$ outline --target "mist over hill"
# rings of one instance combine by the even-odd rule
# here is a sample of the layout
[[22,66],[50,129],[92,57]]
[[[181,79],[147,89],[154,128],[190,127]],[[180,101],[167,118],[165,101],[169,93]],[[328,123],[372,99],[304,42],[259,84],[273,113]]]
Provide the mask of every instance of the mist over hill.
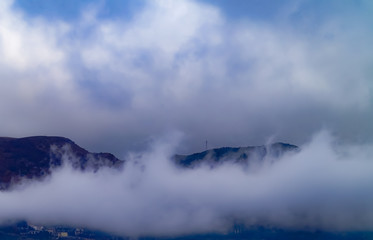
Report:
[[[68,138],[52,136],[35,136],[31,137],[19,138],[0,137],[0,190],[6,189],[22,180],[30,179],[39,180],[51,174],[54,169],[60,167],[64,164],[71,164],[73,168],[83,171],[97,171],[101,168],[106,167],[121,169],[126,161],[120,160],[110,153],[91,153],[81,147]],[[189,155],[174,155],[172,159],[178,166],[189,168],[197,167],[201,165],[208,165],[213,168],[228,162],[241,165],[243,167],[255,167],[263,162],[265,158],[270,158],[272,162],[280,158],[284,154],[290,151],[295,151],[299,150],[297,146],[281,143],[275,143],[267,146],[243,147],[227,147],[207,150]]]
[[108,167],[119,168],[125,163],[118,159],[113,155],[109,153],[91,153],[76,144],[68,138],[60,137],[35,136],[33,137],[18,138],[0,137],[0,190],[8,188],[11,183],[16,183],[24,179],[40,179],[50,174],[53,169],[61,166],[64,161],[83,171],[96,171],[102,167]]
[[[50,236],[45,232],[37,232],[43,227],[53,232],[54,226],[73,234],[77,228],[97,230],[125,238],[204,239],[301,239],[325,237],[329,238],[372,239],[371,235],[360,235],[373,232],[373,70],[373,5],[371,0],[339,1],[281,0],[176,0],[0,0],[0,136],[11,136],[0,139],[0,238],[23,239]],[[4,229],[17,229],[17,235],[12,235]],[[70,237],[81,240],[83,235]]]
[[216,167],[227,162],[231,162],[242,166],[248,168],[257,166],[254,166],[262,164],[265,159],[272,161],[275,161],[282,157],[285,154],[294,151],[298,151],[300,150],[297,146],[289,144],[279,142],[261,146],[237,147],[227,147],[212,149],[201,152],[188,155],[175,155],[174,158],[177,164],[185,167],[192,168],[207,164],[212,168]]
[[[370,184],[373,180],[372,173],[372,146],[337,145],[330,133],[320,132],[309,144],[298,147],[290,144],[278,143],[252,147],[210,149],[206,151],[189,155],[175,155],[175,145],[180,141],[174,136],[155,142],[148,151],[129,154],[122,161],[109,154],[93,154],[86,151],[66,138],[44,137],[14,139],[6,138],[2,140],[2,168],[12,172],[10,186],[0,191],[0,225],[4,226],[23,220],[32,225],[48,227],[59,226],[97,230],[124,237],[163,239],[197,239],[233,238],[244,239],[250,236],[266,236],[265,239],[277,238],[322,236],[323,238],[352,239],[358,234],[358,239],[365,239],[373,229],[373,196]],[[45,173],[39,174],[38,169]]]

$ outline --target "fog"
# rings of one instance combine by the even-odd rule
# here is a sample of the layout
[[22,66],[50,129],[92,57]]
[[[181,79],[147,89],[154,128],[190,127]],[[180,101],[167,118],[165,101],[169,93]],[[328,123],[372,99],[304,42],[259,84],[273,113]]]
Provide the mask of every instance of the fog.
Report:
[[53,170],[52,175],[43,181],[28,181],[10,191],[0,193],[0,222],[4,224],[19,220],[26,220],[30,223],[45,225],[62,225],[86,227],[128,236],[157,235],[174,235],[209,232],[227,232],[236,222],[249,226],[268,226],[289,229],[346,231],[351,230],[373,230],[373,193],[371,185],[373,181],[373,145],[357,146],[340,145],[327,131],[322,131],[313,137],[311,142],[301,146],[301,152],[288,154],[272,164],[264,164],[254,171],[246,170],[237,165],[227,163],[214,169],[204,166],[193,169],[182,169],[174,165],[169,159],[181,138],[180,134],[174,134],[152,144],[152,148],[146,152],[129,154],[124,170],[102,169],[96,173],[73,170],[67,163],[61,168]]
[[[229,230],[235,221],[250,226],[262,225],[286,228],[340,230],[373,230],[372,154],[373,130],[372,72],[373,54],[372,1],[328,1],[288,0],[270,7],[271,17],[258,10],[256,18],[242,11],[240,16],[232,17],[235,13],[228,14],[220,1],[174,0],[144,1],[127,16],[105,14],[111,1],[94,1],[87,5],[81,4],[74,18],[52,18],[47,15],[30,15],[27,8],[20,7],[15,0],[1,0],[0,5],[0,94],[1,136],[20,137],[35,135],[56,135],[70,138],[91,152],[111,152],[128,161],[122,171],[103,169],[96,173],[75,171],[67,163],[43,181],[26,182],[9,192],[0,192],[0,223],[24,219],[35,224],[63,224],[93,228],[125,235],[166,235]],[[171,155],[191,153],[204,149],[206,139],[211,147],[261,145],[269,139],[300,145],[300,153],[286,155],[273,164],[264,164],[254,170],[227,163],[214,169],[207,166],[191,170],[177,168],[170,161]],[[181,130],[183,136],[168,133]]]

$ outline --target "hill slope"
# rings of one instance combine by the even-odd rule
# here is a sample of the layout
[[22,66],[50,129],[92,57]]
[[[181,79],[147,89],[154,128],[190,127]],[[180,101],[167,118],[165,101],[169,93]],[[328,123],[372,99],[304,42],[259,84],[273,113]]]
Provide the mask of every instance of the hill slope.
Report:
[[[50,174],[52,169],[62,165],[65,160],[75,168],[84,171],[96,171],[102,167],[109,167],[118,168],[124,165],[124,161],[120,160],[110,153],[91,153],[77,145],[72,140],[62,137],[34,136],[35,137],[15,138],[0,137],[0,190],[8,189],[12,183],[16,183],[23,179],[40,179]],[[206,164],[213,168],[225,162],[238,163],[245,167],[252,167],[256,164],[261,164],[264,159],[270,159],[270,161],[274,161],[279,158],[285,153],[299,150],[298,146],[282,143],[276,143],[266,146],[243,147],[237,148],[228,147],[213,149],[189,155],[175,155],[174,160],[176,164],[184,168],[194,168],[202,164]]]
[[253,164],[260,163],[265,159],[270,159],[268,160],[274,161],[289,152],[298,151],[300,150],[297,146],[285,143],[274,143],[266,146],[260,146],[238,147],[234,148],[232,147],[226,147],[207,150],[202,152],[189,155],[176,155],[174,158],[177,163],[178,164],[185,167],[192,168],[199,166],[202,164],[207,164],[212,168],[217,166],[225,162],[237,163],[242,165],[248,167]]
[[12,182],[17,182],[23,178],[40,178],[50,174],[51,168],[60,166],[64,160],[69,161],[75,168],[83,170],[90,170],[97,171],[101,166],[114,167],[118,167],[123,165],[123,161],[118,159],[113,155],[109,153],[91,153],[76,144],[68,138],[60,137],[34,136],[36,137],[14,138],[0,138],[0,190],[8,188]]

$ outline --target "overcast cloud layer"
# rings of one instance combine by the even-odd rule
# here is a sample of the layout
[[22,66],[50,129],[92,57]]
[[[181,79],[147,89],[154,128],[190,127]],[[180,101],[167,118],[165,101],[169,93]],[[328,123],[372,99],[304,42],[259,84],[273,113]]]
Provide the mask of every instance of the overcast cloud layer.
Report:
[[233,223],[239,223],[248,226],[267,226],[285,229],[340,231],[373,230],[373,193],[372,189],[373,145],[355,146],[339,146],[327,132],[319,132],[311,142],[303,146],[300,152],[287,155],[273,164],[263,164],[261,168],[245,170],[238,165],[225,164],[212,170],[207,166],[192,170],[176,168],[169,160],[178,141],[178,136],[172,136],[154,144],[151,151],[138,155],[131,155],[123,171],[104,169],[96,173],[83,173],[73,170],[67,165],[58,171],[54,171],[52,177],[42,182],[31,182],[7,192],[0,192],[0,224],[7,223],[11,220],[26,220],[30,223],[45,225],[57,225],[64,224],[76,227],[87,227],[129,236],[152,235],[170,235],[212,232],[222,232],[232,229]]
[[[66,166],[44,182],[29,183],[11,192],[0,192],[0,224],[12,220],[25,219],[36,224],[65,224],[90,227],[122,234],[176,234],[222,230],[231,227],[231,219],[238,219],[248,225],[267,224],[280,227],[337,230],[373,230],[372,153],[373,129],[372,82],[373,72],[373,6],[371,1],[285,1],[271,10],[270,18],[258,14],[254,16],[242,14],[234,18],[221,1],[186,1],[182,0],[146,1],[127,16],[102,16],[102,7],[110,1],[82,5],[77,17],[70,20],[30,14],[10,0],[1,0],[0,5],[0,135],[18,137],[33,135],[59,135],[67,137],[91,151],[109,151],[122,158],[128,150],[149,150],[139,155],[127,155],[128,162],[122,173],[105,170],[96,173],[78,173]],[[236,166],[226,165],[212,171],[204,168],[184,172],[169,164],[169,157],[175,153],[189,153],[203,149],[206,138],[210,147],[246,145],[259,145],[271,141],[284,141],[302,146],[302,151],[258,170],[246,172]],[[184,137],[158,141],[162,137],[176,131]],[[325,130],[310,140],[321,129],[328,129],[333,138]]]
[[211,147],[222,146],[259,145],[271,138],[300,145],[310,139],[311,135],[322,128],[328,128],[342,141],[372,142],[373,138],[372,115],[373,20],[370,14],[373,9],[371,1],[330,1],[326,3],[307,1],[286,1],[275,10],[271,21],[243,16],[234,19],[209,1],[148,1],[130,17],[99,18],[100,4],[83,5],[78,18],[70,21],[28,15],[20,8],[15,8],[11,0],[0,2],[0,105],[1,123],[0,134],[4,136],[57,135],[68,137],[92,151],[109,151],[121,155],[128,150],[141,149],[151,140],[174,130],[185,133],[185,139],[179,150],[180,154],[204,149],[204,140],[208,140]]

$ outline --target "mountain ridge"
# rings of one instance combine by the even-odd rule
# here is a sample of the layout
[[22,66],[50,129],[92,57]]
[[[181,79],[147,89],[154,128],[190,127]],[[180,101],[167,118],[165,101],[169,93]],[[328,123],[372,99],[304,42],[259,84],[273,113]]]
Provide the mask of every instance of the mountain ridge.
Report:
[[205,163],[209,164],[212,168],[216,166],[225,162],[230,162],[240,164],[244,166],[249,166],[250,163],[263,161],[266,158],[270,158],[271,161],[278,159],[288,152],[299,151],[299,147],[288,143],[277,142],[275,143],[258,146],[236,147],[225,147],[209,149],[204,151],[188,155],[175,155],[174,160],[179,164],[185,167],[193,168]]
[[23,179],[43,178],[51,173],[51,168],[61,166],[65,160],[69,161],[73,167],[83,171],[88,170],[96,171],[103,166],[112,167],[119,167],[123,165],[124,161],[120,160],[110,153],[92,153],[84,149],[68,138],[56,136],[33,136],[29,137],[18,138],[4,137],[0,137],[0,191],[10,187],[12,183],[16,183]]
[[[110,153],[92,153],[81,147],[69,138],[54,136],[31,136],[22,138],[0,137],[0,190],[6,190],[11,187],[13,183],[19,182],[23,179],[41,179],[51,174],[53,168],[59,167],[66,161],[76,169],[83,171],[97,171],[103,167],[120,168],[124,165],[125,161],[119,159]],[[187,155],[174,155],[173,160],[176,165],[183,168],[194,168],[207,163],[212,169],[226,162],[238,164],[248,168],[261,163],[267,159],[275,161],[286,153],[300,150],[297,146],[286,143],[278,143],[259,146],[237,147],[225,147],[212,149]]]

